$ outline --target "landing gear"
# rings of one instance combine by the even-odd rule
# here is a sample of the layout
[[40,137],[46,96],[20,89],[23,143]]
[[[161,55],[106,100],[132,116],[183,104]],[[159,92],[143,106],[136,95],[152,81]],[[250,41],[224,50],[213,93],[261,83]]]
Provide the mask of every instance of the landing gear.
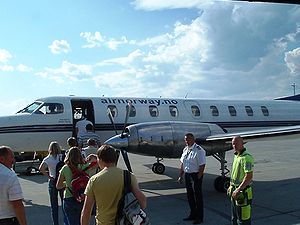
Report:
[[163,174],[165,171],[165,166],[161,163],[159,162],[164,160],[161,158],[157,158],[157,162],[153,164],[152,169],[153,172],[157,174]]
[[229,188],[230,184],[230,178],[225,176],[230,172],[227,168],[227,162],[225,159],[225,152],[218,152],[220,153],[213,154],[213,157],[218,160],[221,164],[221,176],[217,177],[214,182],[214,186],[217,191],[222,193],[226,193],[228,188]]

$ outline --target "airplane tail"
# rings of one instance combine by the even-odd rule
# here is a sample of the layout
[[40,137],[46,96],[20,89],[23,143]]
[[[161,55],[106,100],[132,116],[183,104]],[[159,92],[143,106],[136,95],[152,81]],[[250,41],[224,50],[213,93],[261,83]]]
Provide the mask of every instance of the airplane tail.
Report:
[[300,94],[296,94],[298,95],[294,95],[285,97],[278,98],[274,100],[285,100],[296,101],[300,101]]

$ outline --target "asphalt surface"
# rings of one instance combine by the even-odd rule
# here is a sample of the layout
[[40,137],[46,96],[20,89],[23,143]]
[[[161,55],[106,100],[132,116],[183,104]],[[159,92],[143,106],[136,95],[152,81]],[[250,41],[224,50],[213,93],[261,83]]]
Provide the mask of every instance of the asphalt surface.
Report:
[[[252,224],[257,225],[293,225],[300,224],[300,196],[299,192],[300,188],[300,140],[286,140],[282,141],[254,142],[245,145],[255,158],[254,183],[254,197],[252,210],[253,214]],[[165,159],[163,163],[166,165],[166,171],[164,175],[158,175],[153,173],[151,169],[152,163],[155,163],[155,158],[129,154],[129,156],[133,169],[141,188],[148,198],[148,205],[146,212],[149,216],[153,225],[193,224],[181,220],[188,215],[189,209],[184,185],[177,183],[179,159]],[[213,186],[214,180],[220,173],[220,164],[212,157],[208,157],[203,184],[204,206],[204,224],[211,225],[230,225],[230,202],[226,195],[215,191]],[[24,175],[20,173],[19,177],[24,194],[27,219],[29,225],[51,225],[50,209],[46,177],[37,174],[29,176]],[[228,162],[228,167],[231,168],[232,160],[232,150],[225,155]],[[118,167],[125,168],[123,161],[121,159]]]

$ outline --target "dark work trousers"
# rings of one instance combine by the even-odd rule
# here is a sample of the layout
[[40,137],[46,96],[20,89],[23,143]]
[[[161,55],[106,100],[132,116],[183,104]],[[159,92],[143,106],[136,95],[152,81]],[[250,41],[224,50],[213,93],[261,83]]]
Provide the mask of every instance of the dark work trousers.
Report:
[[185,183],[187,191],[187,196],[190,208],[191,209],[190,216],[195,217],[195,219],[199,219],[199,220],[203,221],[203,200],[202,189],[202,185],[203,175],[202,177],[198,179],[198,173],[185,173]]
[[0,219],[0,225],[19,225],[19,223],[16,217],[12,218],[2,219]]

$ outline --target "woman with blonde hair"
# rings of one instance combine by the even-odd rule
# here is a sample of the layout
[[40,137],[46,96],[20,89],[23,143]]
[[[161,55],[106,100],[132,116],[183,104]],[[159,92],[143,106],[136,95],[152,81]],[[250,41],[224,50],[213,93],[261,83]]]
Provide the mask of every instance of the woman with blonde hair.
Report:
[[85,161],[79,148],[77,147],[73,147],[69,149],[69,150],[64,161],[66,163],[60,171],[58,179],[56,186],[59,189],[64,189],[64,195],[63,208],[66,213],[66,217],[69,225],[80,225],[80,221],[81,211],[83,207],[83,201],[79,202],[73,197],[72,190],[72,183],[71,185],[73,175],[72,171],[77,170],[83,171],[82,170],[86,171],[93,168],[97,166],[96,162],[89,163]]
[[[39,167],[40,172],[44,175],[48,177],[48,182],[49,180],[48,187],[49,195],[50,197],[51,213],[53,224],[54,225],[59,225],[58,206],[58,194],[59,194],[61,201],[61,205],[63,202],[63,190],[58,190],[56,187],[57,176],[56,171],[56,167],[59,162],[63,160],[63,156],[61,153],[61,149],[59,145],[56,141],[52,141],[49,145],[48,152],[49,153],[43,160],[40,166]],[[66,220],[64,210],[63,211],[64,219],[66,225]]]

